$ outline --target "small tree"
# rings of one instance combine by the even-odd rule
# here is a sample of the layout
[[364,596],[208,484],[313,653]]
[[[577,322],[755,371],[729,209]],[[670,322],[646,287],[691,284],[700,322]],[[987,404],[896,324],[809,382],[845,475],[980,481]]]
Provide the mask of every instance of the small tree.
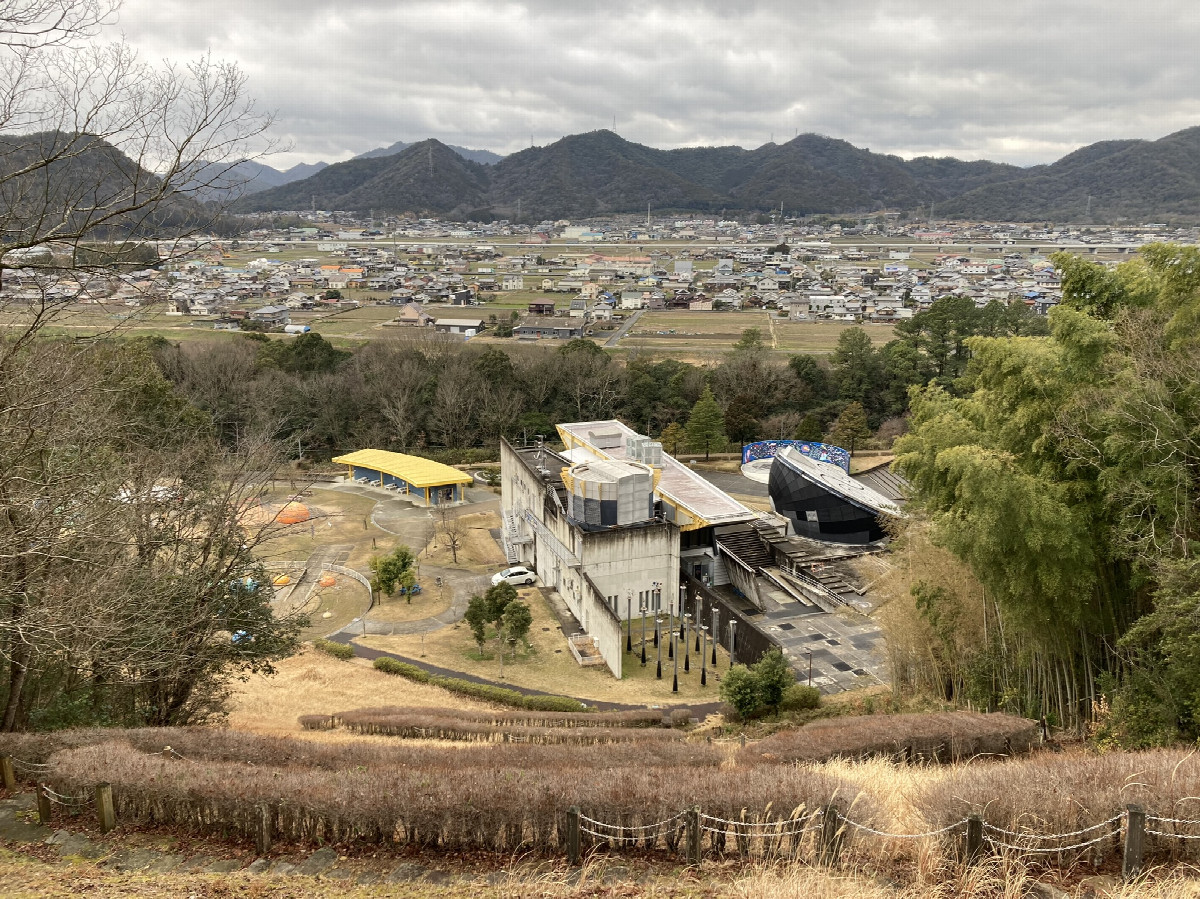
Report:
[[476,595],[471,597],[464,615],[464,619],[472,631],[472,635],[479,649],[481,657],[487,636],[487,626],[491,619],[491,613],[490,604],[484,596]]
[[686,445],[687,441],[687,433],[682,425],[676,422],[672,422],[663,429],[658,439],[662,443],[664,450],[673,456],[678,454],[680,446]]
[[524,641],[528,636],[533,620],[531,610],[527,604],[519,600],[515,600],[507,604],[502,616],[502,623],[506,641],[511,645],[515,645],[519,641]]
[[723,446],[725,441],[724,428],[724,417],[710,387],[706,385],[701,396],[693,407],[686,427],[689,449],[694,452],[704,451],[707,461],[712,445]]
[[754,672],[742,665],[735,665],[721,681],[719,693],[721,699],[735,710],[743,720],[753,713],[760,705],[758,680]]
[[835,422],[831,432],[831,437],[836,444],[848,450],[852,455],[857,444],[871,436],[872,432],[868,424],[866,413],[861,403],[855,401],[846,406]]
[[770,706],[776,715],[786,690],[795,683],[795,675],[780,649],[772,649],[761,657],[752,669],[757,682],[758,700],[761,704]]
[[766,347],[761,329],[754,327],[743,329],[739,339],[733,344],[732,349],[735,351],[747,351],[756,352],[761,351]]
[[518,599],[518,595],[515,587],[507,582],[502,582],[489,587],[484,596],[487,604],[487,620],[499,627],[508,604]]
[[451,550],[453,564],[457,564],[457,552],[461,548],[465,535],[463,526],[457,515],[451,514],[450,509],[443,505],[440,510],[440,517],[439,534],[444,545]]
[[[373,556],[369,562],[372,573],[371,585],[374,592],[390,597],[400,588],[407,590],[415,584],[415,558],[407,546],[400,545],[386,556]],[[408,600],[411,602],[411,593]]]
[[809,412],[803,419],[796,428],[793,436],[795,440],[806,442],[818,442],[822,439],[824,432],[820,419],[816,414]]

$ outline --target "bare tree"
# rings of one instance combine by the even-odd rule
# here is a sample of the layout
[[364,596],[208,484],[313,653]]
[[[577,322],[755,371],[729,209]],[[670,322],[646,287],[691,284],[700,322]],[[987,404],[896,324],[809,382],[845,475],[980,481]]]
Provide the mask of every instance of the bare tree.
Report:
[[445,546],[451,551],[453,564],[457,564],[457,554],[462,545],[465,538],[465,529],[458,515],[452,512],[449,507],[443,505],[440,509],[440,521],[438,527],[438,534]]
[[[173,251],[171,242],[211,227],[220,215],[219,205],[197,203],[195,197],[231,181],[230,169],[240,160],[269,148],[262,137],[270,119],[258,113],[245,93],[245,77],[235,65],[204,58],[186,65],[147,65],[124,43],[95,44],[98,27],[116,10],[116,4],[98,0],[3,0],[0,4],[0,224],[6,249],[0,261],[0,311],[15,316],[27,338],[79,299],[104,289],[104,281]],[[7,341],[0,365],[21,340]]]

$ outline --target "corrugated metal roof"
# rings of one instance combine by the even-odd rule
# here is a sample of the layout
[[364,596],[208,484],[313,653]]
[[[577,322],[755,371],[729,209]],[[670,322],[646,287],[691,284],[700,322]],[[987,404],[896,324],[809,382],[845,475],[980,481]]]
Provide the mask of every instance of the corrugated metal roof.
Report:
[[473,477],[450,466],[421,457],[374,449],[364,449],[334,458],[333,463],[356,466],[382,472],[402,479],[409,484],[420,487],[441,486],[458,483],[472,483]]

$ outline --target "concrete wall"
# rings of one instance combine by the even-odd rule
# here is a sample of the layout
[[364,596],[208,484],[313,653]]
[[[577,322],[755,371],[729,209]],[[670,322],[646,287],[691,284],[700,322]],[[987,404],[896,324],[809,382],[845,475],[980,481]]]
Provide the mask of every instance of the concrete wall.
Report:
[[603,597],[618,596],[617,612],[620,620],[626,619],[626,598],[632,593],[632,615],[638,614],[639,593],[648,596],[653,591],[655,582],[660,583],[662,609],[677,613],[679,558],[679,537],[676,529],[665,523],[651,524],[582,534],[581,558],[585,571]]

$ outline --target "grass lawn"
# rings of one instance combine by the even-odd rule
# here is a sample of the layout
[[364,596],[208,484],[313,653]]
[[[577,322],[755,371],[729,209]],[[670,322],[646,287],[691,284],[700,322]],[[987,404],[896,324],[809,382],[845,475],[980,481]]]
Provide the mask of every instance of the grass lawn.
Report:
[[[533,616],[528,649],[505,657],[503,682],[586,699],[648,705],[667,705],[718,701],[717,680],[709,671],[708,685],[701,689],[699,659],[692,652],[693,671],[684,674],[682,657],[679,666],[680,693],[672,694],[671,670],[664,647],[664,680],[657,680],[651,626],[647,627],[647,668],[640,667],[640,623],[634,621],[634,651],[624,658],[624,679],[618,682],[605,667],[581,668],[574,659],[549,604],[537,588],[522,588],[517,592],[529,605]],[[468,626],[462,622],[434,633],[421,636],[370,636],[355,638],[360,644],[500,682],[500,665],[494,641],[488,643],[481,659]],[[718,670],[724,672],[728,667],[728,655],[718,650]]]

